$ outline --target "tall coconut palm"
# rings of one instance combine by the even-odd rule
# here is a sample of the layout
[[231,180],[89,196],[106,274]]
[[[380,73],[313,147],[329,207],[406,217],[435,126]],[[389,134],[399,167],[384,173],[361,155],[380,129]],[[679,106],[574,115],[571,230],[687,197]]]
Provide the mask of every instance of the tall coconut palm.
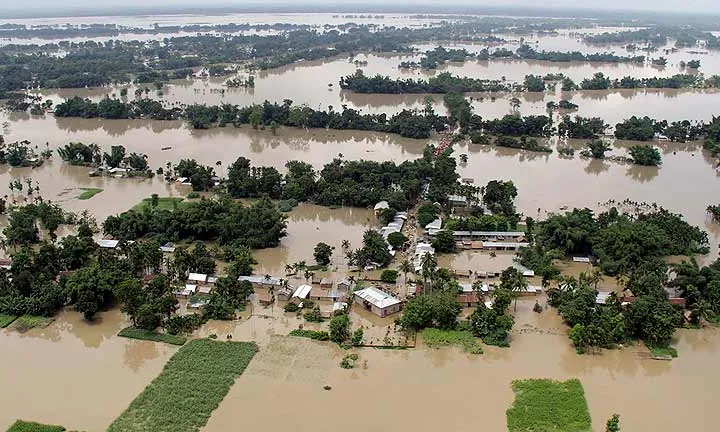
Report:
[[406,258],[401,262],[399,266],[399,270],[403,272],[405,285],[407,285],[408,281],[407,276],[408,273],[414,270],[414,267],[410,261]]
[[421,261],[421,272],[423,279],[423,288],[426,289],[428,288],[427,281],[429,279],[434,280],[437,267],[437,261],[436,257],[432,254],[427,253],[422,256]]
[[350,248],[350,244],[349,240],[345,239],[343,239],[341,245],[342,249],[346,250]]

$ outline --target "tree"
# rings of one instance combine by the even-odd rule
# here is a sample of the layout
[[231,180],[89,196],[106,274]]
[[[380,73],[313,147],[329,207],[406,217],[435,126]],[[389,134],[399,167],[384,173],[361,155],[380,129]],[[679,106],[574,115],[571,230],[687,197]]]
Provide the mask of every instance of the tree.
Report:
[[443,253],[447,253],[454,252],[456,248],[456,244],[455,237],[453,231],[447,230],[442,230],[437,232],[436,236],[431,245],[436,249],[437,252]]
[[407,276],[409,272],[413,272],[414,268],[413,264],[406,258],[401,262],[399,266],[399,270],[403,273],[404,279],[403,279],[405,284],[407,284],[408,280]]
[[330,340],[339,344],[343,343],[349,338],[350,334],[350,320],[347,314],[342,314],[334,316],[330,321],[329,328]]
[[433,323],[433,309],[428,295],[423,295],[409,300],[404,309],[403,314],[399,321],[403,328],[411,330],[421,330],[427,327],[431,327]]
[[514,267],[509,267],[501,273],[500,286],[512,293],[515,300],[515,311],[517,304],[517,297],[528,288],[528,283],[521,271]]
[[376,263],[381,267],[385,267],[390,264],[392,257],[388,249],[388,245],[387,243],[380,233],[374,230],[367,230],[364,234],[363,239],[362,256],[368,260],[366,261]]
[[617,414],[613,414],[611,418],[607,420],[605,432],[620,432],[620,416]]
[[96,313],[100,311],[110,304],[114,299],[113,288],[119,283],[118,276],[113,270],[109,269],[103,268],[98,264],[93,265],[79,270],[72,274],[68,280],[66,285],[71,297],[74,301],[76,310],[82,313],[86,320],[92,320]]
[[660,153],[658,149],[654,147],[645,145],[634,145],[629,148],[629,152],[632,158],[634,164],[638,165],[649,166],[659,166],[662,162],[662,158]]
[[387,242],[395,249],[399,249],[409,240],[406,236],[400,232],[391,232],[387,238]]
[[141,282],[136,279],[127,279],[118,285],[115,291],[115,295],[117,299],[121,304],[121,311],[129,316],[134,326],[138,324],[136,320],[139,312],[145,301],[145,294]]
[[605,159],[605,153],[611,150],[613,148],[609,144],[604,141],[600,139],[596,139],[591,141],[586,144],[589,154],[592,158],[601,159]]
[[542,77],[543,76],[537,75],[526,75],[524,81],[524,86],[528,92],[543,92],[545,89],[545,82]]
[[390,283],[396,283],[398,277],[398,273],[396,270],[386,269],[381,274],[380,278],[383,282]]
[[103,157],[105,164],[109,166],[110,168],[114,168],[118,167],[125,157],[126,153],[125,147],[121,145],[116,146],[112,146],[110,154],[104,153]]
[[314,257],[316,261],[319,265],[325,266],[329,264],[331,260],[331,258],[334,248],[324,243],[320,242],[315,246],[314,251]]
[[509,217],[515,217],[516,213],[514,201],[518,194],[517,189],[512,181],[508,181],[492,180],[482,189],[483,201],[488,210],[494,214]]

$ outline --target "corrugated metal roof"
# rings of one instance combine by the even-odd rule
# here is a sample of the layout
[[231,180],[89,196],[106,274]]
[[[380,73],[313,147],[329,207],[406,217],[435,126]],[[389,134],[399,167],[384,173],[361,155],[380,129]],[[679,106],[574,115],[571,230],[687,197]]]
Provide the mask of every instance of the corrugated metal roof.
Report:
[[307,298],[312,288],[310,285],[302,285],[297,288],[292,297],[295,297],[303,299]]
[[369,287],[354,292],[354,295],[364,300],[381,309],[382,309],[401,303],[401,301],[393,296],[382,291],[374,287]]

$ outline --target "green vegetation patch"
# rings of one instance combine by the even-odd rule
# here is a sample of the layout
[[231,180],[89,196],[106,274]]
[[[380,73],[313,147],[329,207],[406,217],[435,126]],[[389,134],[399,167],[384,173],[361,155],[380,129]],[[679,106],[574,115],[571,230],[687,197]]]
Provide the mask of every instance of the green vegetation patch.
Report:
[[423,338],[426,346],[433,348],[440,348],[440,347],[453,345],[461,347],[465,352],[473,354],[482,354],[483,350],[478,341],[469,331],[442,330],[433,328],[427,328],[423,330]]
[[20,332],[25,332],[33,328],[38,327],[46,327],[51,324],[54,320],[53,318],[37,316],[29,315],[24,315],[14,320],[12,328]]
[[578,379],[572,379],[564,382],[546,379],[513,380],[512,387],[515,393],[515,400],[513,406],[506,411],[507,423],[509,432],[591,432],[591,420],[582,385]]
[[662,347],[654,346],[647,346],[651,351],[652,356],[661,358],[665,357],[678,358],[678,353],[676,348],[671,346]]
[[4,328],[8,326],[17,319],[17,316],[4,314],[0,313],[0,328]]
[[244,371],[258,349],[256,343],[236,342],[220,342],[207,339],[198,339],[190,342],[184,346],[169,360],[164,369],[113,423],[109,427],[108,432],[197,432],[206,424],[212,413],[219,405],[235,381]]
[[[159,197],[157,203],[157,209],[173,210],[175,207],[175,205],[181,205],[185,198],[179,197]],[[131,210],[138,211],[142,211],[143,209],[152,207],[152,198],[144,198],[141,202],[135,205]]]
[[50,425],[46,425],[34,422],[29,422],[21,420],[17,420],[8,430],[7,432],[63,432],[67,430],[61,426]]
[[79,188],[84,191],[79,195],[76,197],[80,200],[87,200],[100,193],[105,189],[97,188]]
[[133,326],[122,329],[118,334],[118,336],[134,339],[145,340],[157,342],[163,342],[174,345],[184,345],[187,339],[183,336],[173,335],[151,331],[134,327]]
[[322,341],[326,341],[330,339],[328,332],[324,331],[318,331],[299,329],[294,329],[289,334],[290,336],[303,337]]

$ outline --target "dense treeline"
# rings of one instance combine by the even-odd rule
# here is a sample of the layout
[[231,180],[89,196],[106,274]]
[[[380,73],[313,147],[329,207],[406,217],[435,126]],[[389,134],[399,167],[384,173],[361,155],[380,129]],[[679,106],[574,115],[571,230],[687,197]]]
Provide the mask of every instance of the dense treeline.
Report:
[[[340,78],[340,88],[360,93],[396,94],[467,92],[544,92],[548,87],[553,88],[557,77],[542,77],[538,75],[527,75],[522,84],[508,82],[500,80],[490,80],[466,77],[460,77],[447,72],[439,74],[426,80],[408,78],[404,79],[400,78],[395,79],[377,74],[373,77],[367,76],[360,69],[354,74]],[[560,78],[562,91],[655,88],[661,89],[700,88],[720,88],[720,76],[716,75],[706,78],[701,75],[679,74],[669,77],[635,78],[627,76],[620,79],[612,79],[599,72],[592,77],[584,79],[578,84],[565,77]]]
[[435,77],[431,77],[427,80],[401,79],[392,79],[388,76],[376,75],[372,77],[365,76],[361,69],[354,74],[340,78],[340,88],[360,93],[404,94],[411,93],[442,93],[457,92],[461,93],[470,92],[500,92],[520,90],[520,87],[497,80],[487,80],[455,76],[447,72],[439,74]]
[[119,215],[108,217],[103,224],[103,232],[118,239],[131,240],[146,237],[152,237],[162,242],[184,240],[218,241],[221,245],[236,244],[254,248],[264,248],[277,246],[285,234],[286,224],[285,217],[269,199],[262,199],[247,207],[229,198],[223,198],[216,200],[205,199],[195,202],[184,203],[173,210],[169,210],[156,207],[144,207],[140,210],[130,210]]
[[346,130],[359,130],[396,133],[404,137],[415,138],[428,138],[433,130],[444,128],[446,120],[432,113],[423,113],[413,110],[406,110],[389,117],[385,114],[363,114],[355,109],[344,107],[342,111],[335,111],[331,105],[327,111],[314,110],[306,106],[293,106],[289,99],[282,104],[266,102],[262,104],[242,107],[236,105],[226,104],[219,106],[191,105],[180,108],[165,109],[160,102],[149,100],[134,101],[127,103],[117,99],[106,98],[97,103],[76,97],[57,105],[55,115],[59,117],[142,118],[149,118],[161,120],[184,119],[195,129],[206,129],[218,126],[251,124],[254,128],[265,127],[276,128],[280,126],[289,126],[301,128],[324,128]]
[[612,53],[595,53],[585,54],[578,51],[569,52],[547,51],[537,51],[528,45],[524,44],[516,50],[517,59],[536,60],[554,62],[596,62],[619,63],[625,62],[638,63],[644,63],[646,56],[631,56],[633,57],[618,56]]
[[241,157],[228,167],[228,178],[225,183],[228,193],[235,198],[245,198],[266,195],[276,199],[303,201],[310,201],[327,206],[342,206],[371,207],[381,201],[387,201],[392,209],[399,211],[405,210],[420,198],[425,184],[429,184],[428,197],[435,201],[445,202],[449,194],[454,193],[458,177],[454,159],[447,154],[432,158],[433,148],[428,146],[422,158],[397,164],[392,162],[352,161],[336,158],[317,172],[309,163],[298,161],[290,161],[286,164],[287,174],[283,176],[274,167],[254,167],[248,159]]
[[402,62],[399,66],[399,68],[404,69],[414,68],[433,69],[448,62],[463,62],[475,56],[473,54],[464,49],[446,49],[440,45],[433,50],[425,52],[422,56],[419,62]]

